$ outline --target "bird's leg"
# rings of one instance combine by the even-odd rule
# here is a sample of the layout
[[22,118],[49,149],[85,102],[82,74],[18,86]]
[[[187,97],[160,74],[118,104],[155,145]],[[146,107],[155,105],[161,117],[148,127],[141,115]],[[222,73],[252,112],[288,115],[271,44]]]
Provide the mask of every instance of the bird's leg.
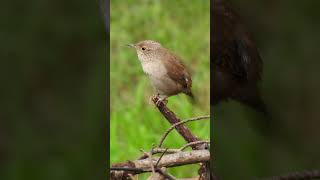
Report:
[[160,96],[159,94],[154,95],[156,94],[152,95],[149,99],[149,103],[150,105],[153,104],[153,99],[156,98],[158,99],[156,103],[157,105],[158,100],[159,102]]
[[152,95],[149,99],[149,104],[152,104],[153,102],[153,98],[157,98],[157,100],[155,104],[157,105],[155,106],[159,106],[162,101],[165,105],[166,105],[168,101],[167,98],[169,96],[161,95],[159,93],[155,95]]
[[161,102],[162,102],[166,105],[168,101],[167,98],[169,96],[157,94],[158,100],[156,103],[156,106],[159,106]]

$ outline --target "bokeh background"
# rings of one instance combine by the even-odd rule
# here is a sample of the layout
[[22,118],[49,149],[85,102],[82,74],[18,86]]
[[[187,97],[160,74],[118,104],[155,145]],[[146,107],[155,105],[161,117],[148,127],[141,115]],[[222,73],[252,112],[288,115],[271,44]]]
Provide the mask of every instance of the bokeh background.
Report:
[[[193,85],[192,89],[197,99],[197,104],[192,104],[184,94],[169,98],[168,106],[182,119],[209,114],[210,110],[209,102],[210,96],[210,70],[209,66],[210,48],[210,8],[209,0],[193,1],[179,0],[175,1],[169,0],[129,0],[123,1],[111,0],[110,23],[110,51],[111,55],[110,64],[111,107],[110,138],[110,153],[111,163],[122,162],[138,158],[141,154],[140,149],[147,151],[151,150],[152,144],[157,144],[163,134],[170,126],[169,124],[158,111],[153,104],[149,104],[149,99],[153,94],[153,90],[146,75],[143,73],[141,65],[134,50],[125,46],[129,43],[136,43],[140,41],[149,39],[157,41],[181,57],[193,75]],[[201,121],[188,124],[194,134],[203,139],[209,139],[210,135],[210,121]],[[169,172],[178,177],[191,177],[197,175],[198,165],[179,167],[169,171]],[[185,144],[184,140],[175,132],[170,134],[164,144],[164,147],[177,148]],[[142,180],[146,177],[142,175]]]
[[215,165],[218,176],[222,179],[249,179],[283,174],[288,172],[320,168],[320,113],[319,109],[320,105],[320,50],[319,46],[320,38],[320,10],[320,1],[312,0],[303,1],[281,0],[230,0],[234,7],[243,18],[254,38],[257,46],[264,61],[264,75],[261,87],[264,98],[271,112],[271,123],[274,130],[272,133],[274,137],[266,136],[256,124],[263,120],[253,111],[234,102],[225,103],[213,108],[215,117],[214,126],[214,135]]
[[38,180],[105,179],[107,162],[106,113],[106,93],[108,47],[107,33],[105,29],[103,14],[100,10],[99,1],[72,0],[68,1],[59,0],[51,1],[46,0],[42,1],[34,0],[30,1],[5,1],[1,3],[0,20],[1,24],[0,37],[1,41],[0,90],[0,180]]

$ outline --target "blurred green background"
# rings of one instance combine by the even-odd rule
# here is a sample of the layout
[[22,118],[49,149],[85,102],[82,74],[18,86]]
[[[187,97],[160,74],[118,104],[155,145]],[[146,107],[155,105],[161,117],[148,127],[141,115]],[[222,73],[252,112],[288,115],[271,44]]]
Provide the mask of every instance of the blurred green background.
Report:
[[57,0],[53,1],[45,0],[34,0],[30,1],[5,1],[1,3],[0,20],[1,24],[0,37],[1,60],[0,73],[1,88],[0,117],[0,180],[43,180],[100,179],[104,178],[107,166],[106,161],[107,143],[106,132],[106,86],[107,76],[106,67],[109,47],[106,46],[108,42],[103,18],[98,1],[73,0],[69,1]]
[[[169,0],[119,0],[111,0],[110,23],[110,49],[111,57],[110,61],[111,109],[110,136],[110,153],[111,163],[122,162],[138,158],[141,154],[140,149],[147,151],[151,150],[152,144],[157,144],[163,134],[170,126],[153,104],[149,104],[149,99],[154,93],[147,77],[143,72],[135,51],[127,47],[126,44],[131,43],[136,43],[140,41],[149,39],[157,41],[181,57],[190,70],[193,76],[193,85],[192,89],[196,97],[198,103],[193,105],[184,94],[169,98],[168,106],[182,119],[203,115],[206,115],[210,113],[209,101],[210,97],[210,70],[209,66],[210,48],[210,8],[209,0],[192,1],[180,0],[175,1]],[[194,134],[203,139],[209,139],[210,133],[209,121],[201,121],[188,124]],[[197,164],[193,167],[188,166],[175,168],[175,170],[169,171],[178,177],[191,177],[197,175]],[[185,144],[184,140],[174,131],[164,143],[164,147],[177,148]]]
[[264,61],[264,74],[261,86],[264,98],[271,112],[271,123],[274,128],[274,139],[266,138],[256,125],[262,120],[253,111],[234,102],[225,103],[213,108],[215,116],[214,127],[214,134],[215,166],[221,179],[251,179],[255,177],[266,177],[295,171],[320,168],[320,110],[320,75],[319,71],[320,63],[319,35],[320,29],[320,1],[312,0],[301,1],[283,0],[230,0],[238,12],[243,18],[254,38],[257,46]]

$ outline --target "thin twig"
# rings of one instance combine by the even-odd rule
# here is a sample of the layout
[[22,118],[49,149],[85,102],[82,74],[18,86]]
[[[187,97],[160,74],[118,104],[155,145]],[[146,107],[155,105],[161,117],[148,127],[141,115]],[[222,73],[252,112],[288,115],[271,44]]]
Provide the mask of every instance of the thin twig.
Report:
[[165,149],[165,150],[161,155],[156,163],[155,167],[157,167],[161,159],[166,152],[167,152],[168,148]]
[[163,148],[156,148],[153,150],[153,154],[156,154],[166,152],[168,154],[176,153],[179,152],[179,149],[175,149]]
[[194,141],[196,142],[192,142],[185,145],[178,150],[182,151],[191,146],[201,144],[207,143],[207,144],[211,142],[209,141]]
[[[158,109],[161,113],[171,125],[181,122],[181,120],[177,117],[175,113],[169,109],[163,101],[159,101],[159,97],[153,97],[152,100],[154,102]],[[175,128],[180,135],[182,136],[187,143],[196,141],[201,140],[191,132],[185,125],[181,124],[180,126],[175,127]],[[203,149],[200,147],[192,147],[195,149]]]
[[182,124],[188,123],[189,122],[201,120],[208,119],[210,118],[210,115],[205,115],[207,116],[201,116],[192,118],[182,121],[179,122],[172,125],[165,133],[162,137],[159,144],[158,143],[158,147],[159,149],[162,145],[164,141],[171,131],[176,127]]
[[158,168],[155,170],[167,179],[170,180],[176,180],[176,178],[171,175],[170,174],[165,172],[165,171],[159,168]]
[[137,173],[150,172],[141,168],[126,167],[110,167],[110,171],[128,171]]
[[[170,154],[179,152],[180,151],[179,149],[175,149],[161,148],[154,148],[152,153],[153,155],[156,154],[163,153],[165,152],[166,154]],[[138,158],[138,160],[145,159],[149,157],[148,154],[144,154]]]
[[155,174],[155,170],[152,157],[153,151],[153,145],[152,147],[148,155],[149,155],[150,161],[150,166],[153,174]]

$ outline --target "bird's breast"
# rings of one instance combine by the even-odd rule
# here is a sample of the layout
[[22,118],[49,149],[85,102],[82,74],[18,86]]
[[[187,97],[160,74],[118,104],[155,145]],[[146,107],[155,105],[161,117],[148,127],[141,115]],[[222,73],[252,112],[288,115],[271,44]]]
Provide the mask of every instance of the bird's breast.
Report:
[[151,61],[147,62],[143,62],[142,65],[142,66],[144,73],[145,73],[150,76],[157,77],[161,77],[166,75],[167,73],[167,71],[164,65],[161,61]]

